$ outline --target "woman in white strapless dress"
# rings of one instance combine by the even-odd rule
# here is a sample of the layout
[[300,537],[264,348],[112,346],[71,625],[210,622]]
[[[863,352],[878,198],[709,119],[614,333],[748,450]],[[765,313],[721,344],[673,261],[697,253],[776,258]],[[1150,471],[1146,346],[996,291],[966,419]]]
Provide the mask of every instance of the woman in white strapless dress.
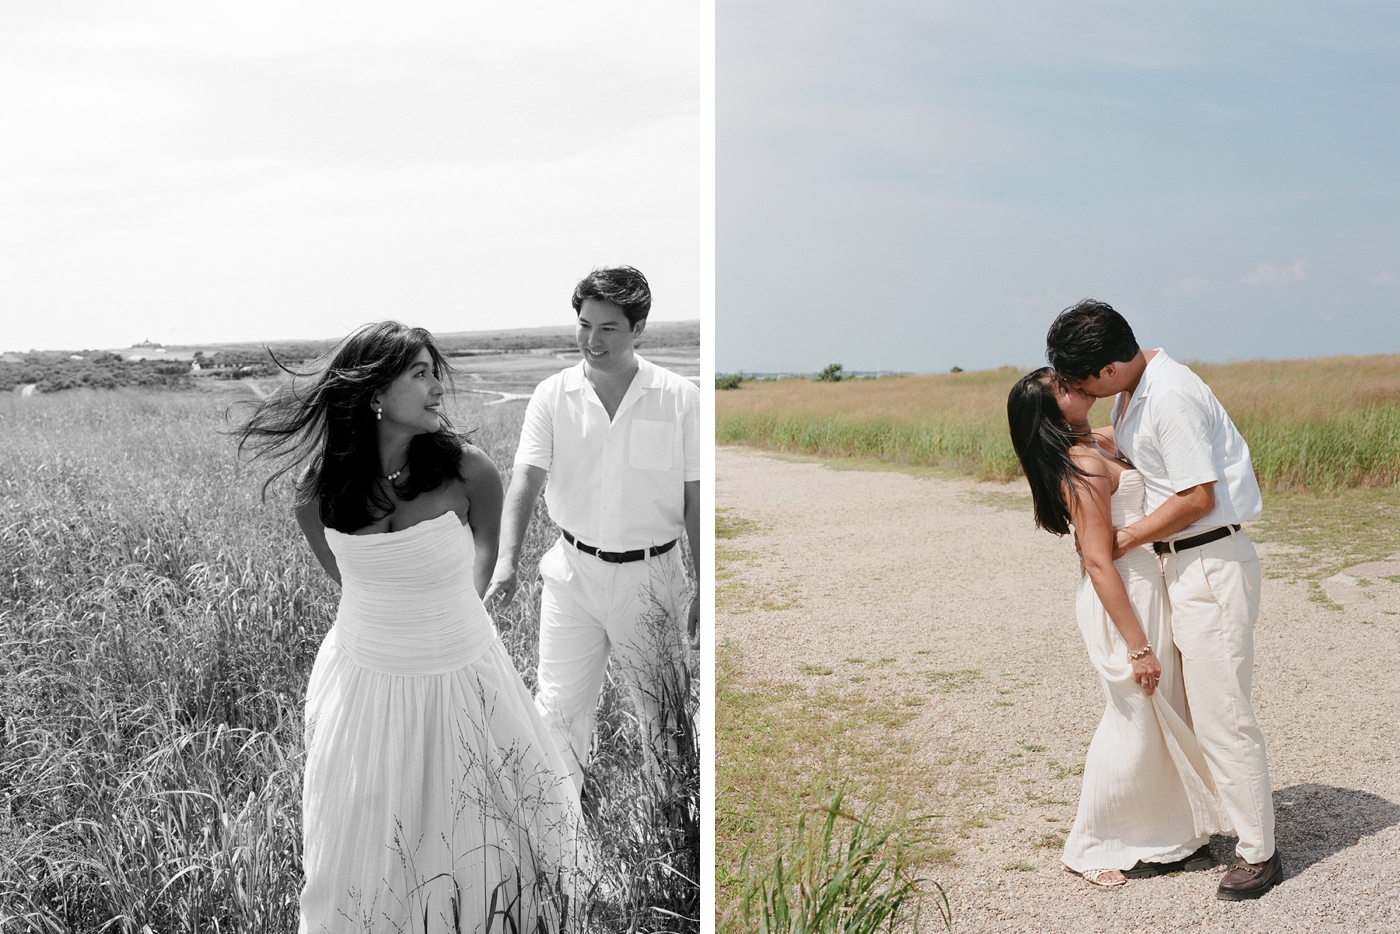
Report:
[[579,807],[568,772],[480,599],[495,563],[502,497],[499,474],[483,452],[461,440],[440,412],[446,365],[428,332],[385,321],[353,333],[307,387],[286,388],[262,403],[239,430],[244,448],[284,460],[272,479],[305,462],[297,518],[319,562],[343,587],[338,613],[313,665],[306,701],[306,759],[303,796],[302,932],[548,930],[572,929],[587,912],[580,904]]
[[1012,441],[1032,489],[1037,525],[1061,535],[1074,530],[1086,568],[1077,590],[1076,617],[1091,661],[1100,676],[1107,704],[1086,759],[1078,813],[1061,857],[1065,866],[1096,885],[1122,885],[1125,879],[1210,866],[1209,835],[1230,831],[1191,726],[1170,627],[1170,615],[1160,561],[1149,546],[1140,546],[1113,560],[1114,531],[1143,517],[1144,477],[1116,455],[1110,429],[1089,430],[1088,413],[1095,399],[1057,382],[1048,367],[1026,375],[1013,389],[1007,402]]

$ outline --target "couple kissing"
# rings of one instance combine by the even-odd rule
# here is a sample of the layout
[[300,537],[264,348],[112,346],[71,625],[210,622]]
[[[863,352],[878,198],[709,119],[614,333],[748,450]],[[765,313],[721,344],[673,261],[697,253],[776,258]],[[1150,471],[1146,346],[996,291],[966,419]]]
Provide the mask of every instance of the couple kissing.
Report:
[[[1220,881],[1216,897],[1227,900],[1257,899],[1282,879],[1263,734],[1250,703],[1253,666],[1253,624],[1258,615],[1261,575],[1258,557],[1241,523],[1259,518],[1263,502],[1246,443],[1208,385],[1162,350],[1141,350],[1127,321],[1107,303],[1086,300],[1062,312],[1049,328],[1046,366],[1023,377],[1009,393],[1008,418],[1014,448],[1030,484],[1037,526],[1060,535],[1073,531],[1084,563],[1076,600],[1077,622],[1106,695],[1106,708],[1088,751],[1078,811],[1062,857],[1065,866],[1096,886],[1121,886],[1129,879],[1211,867],[1210,835],[1236,833],[1236,856]],[[1090,429],[1089,411],[1098,398],[1114,398],[1110,427]]]

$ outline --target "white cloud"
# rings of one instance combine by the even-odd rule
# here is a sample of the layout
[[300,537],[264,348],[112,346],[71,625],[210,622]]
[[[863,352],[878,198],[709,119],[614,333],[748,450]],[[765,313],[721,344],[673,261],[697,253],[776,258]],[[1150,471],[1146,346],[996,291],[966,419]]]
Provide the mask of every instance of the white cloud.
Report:
[[1016,296],[1011,299],[1013,305],[1018,309],[1031,309],[1044,313],[1048,310],[1058,311],[1075,303],[1076,299],[1054,287],[1050,287],[1036,294],[1029,296]]
[[1253,285],[1262,285],[1279,287],[1306,280],[1308,276],[1308,264],[1301,260],[1296,260],[1291,266],[1277,265],[1269,263],[1260,263],[1254,272],[1241,278],[1240,282]]
[[1210,280],[1199,277],[1184,277],[1173,284],[1173,290],[1188,294],[1194,294],[1205,291],[1211,288],[1212,284]]
[[1400,284],[1400,280],[1390,273],[1386,271],[1381,271],[1374,277],[1368,281],[1368,284],[1377,285],[1395,285]]

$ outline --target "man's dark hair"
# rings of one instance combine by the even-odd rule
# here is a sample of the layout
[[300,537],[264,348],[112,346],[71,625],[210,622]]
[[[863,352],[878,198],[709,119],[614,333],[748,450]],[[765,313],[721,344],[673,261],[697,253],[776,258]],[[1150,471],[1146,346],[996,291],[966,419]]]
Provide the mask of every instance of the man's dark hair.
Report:
[[1096,375],[1109,364],[1131,361],[1139,353],[1139,346],[1127,321],[1108,304],[1091,299],[1086,299],[1060,312],[1050,327],[1047,337],[1047,359],[1061,380],[1079,380]]
[[651,306],[651,295],[648,282],[640,271],[630,266],[620,266],[594,270],[577,284],[573,294],[572,305],[577,315],[586,299],[594,299],[614,304],[623,311],[631,327],[646,319]]

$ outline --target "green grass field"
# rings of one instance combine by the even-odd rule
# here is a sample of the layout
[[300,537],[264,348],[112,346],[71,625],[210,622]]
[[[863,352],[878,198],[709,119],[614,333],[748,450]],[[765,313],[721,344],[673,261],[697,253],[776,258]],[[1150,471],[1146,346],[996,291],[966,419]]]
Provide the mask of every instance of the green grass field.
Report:
[[[1005,413],[1006,395],[1022,371],[1005,368],[985,371],[820,383],[805,379],[743,382],[738,389],[716,392],[717,441],[818,455],[867,458],[905,465],[945,469],[993,480],[1011,480],[1020,473],[1008,436]],[[1293,361],[1258,361],[1192,365],[1215,392],[1247,440],[1261,485],[1266,491],[1291,492],[1394,487],[1400,480],[1400,354]],[[1095,424],[1107,424],[1109,405],[1105,400],[1094,408]]]
[[[1400,552],[1400,355],[1193,366],[1217,394],[1248,441],[1265,494],[1265,517],[1250,531],[1254,540],[1296,546],[1271,560],[1269,575],[1307,581],[1319,603],[1326,603],[1319,581],[1344,567]],[[738,646],[723,645],[717,661],[716,790],[717,899],[721,930],[746,931],[739,909],[757,881],[743,863],[766,865],[806,809],[849,781],[862,799],[883,801],[881,816],[897,829],[909,806],[906,789],[935,782],[894,728],[913,714],[895,698],[873,699],[857,690],[834,691],[797,683],[773,684],[747,675]],[[1006,395],[1022,371],[1005,368],[980,372],[824,382],[802,379],[744,382],[716,391],[717,441],[815,457],[835,466],[900,470],[1010,482],[1020,476],[1005,424]],[[753,592],[736,581],[732,568],[751,558],[743,543],[752,522],[721,510],[716,519],[716,603],[723,614],[782,608],[794,595]],[[937,879],[939,863],[954,855],[944,839],[922,836],[921,874]],[[988,494],[1001,507],[1030,510],[1029,497],[1017,490]],[[1109,406],[1104,402],[1094,408],[1095,424],[1106,424]],[[946,672],[949,679],[978,677],[976,672]],[[964,822],[986,819],[975,814],[957,816]]]
[[[260,504],[257,475],[236,465],[232,440],[218,433],[226,395],[115,390],[0,400],[0,706],[0,931],[295,931],[300,872],[301,703],[314,654],[334,615],[338,591],[314,562],[293,521],[286,489]],[[685,704],[689,752],[665,794],[646,776],[632,715],[611,683],[606,689],[587,804],[602,875],[590,930],[698,931],[699,785],[692,719],[699,696],[694,678]],[[520,402],[485,407],[466,398],[453,413],[457,425],[476,428],[475,440],[507,473],[525,406]],[[498,617],[506,644],[528,684],[534,686],[538,585]],[[541,506],[525,546],[522,580],[531,581],[538,558],[557,535]]]

